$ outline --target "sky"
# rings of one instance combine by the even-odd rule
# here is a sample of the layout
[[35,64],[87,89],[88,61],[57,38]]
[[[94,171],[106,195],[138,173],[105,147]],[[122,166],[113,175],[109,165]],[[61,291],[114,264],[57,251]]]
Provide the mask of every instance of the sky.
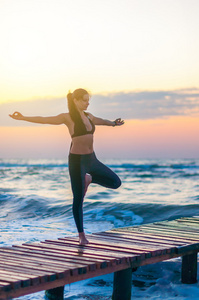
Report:
[[118,117],[125,119],[125,125],[119,128],[97,127],[95,138],[95,148],[101,157],[109,158],[199,158],[199,143],[198,139],[199,127],[199,61],[198,57],[199,49],[198,33],[199,29],[199,2],[195,0],[150,0],[47,0],[0,0],[0,34],[1,38],[0,57],[0,137],[1,141],[0,158],[24,157],[37,158],[66,158],[69,150],[70,138],[67,129],[62,126],[37,125],[10,119],[7,115],[17,110],[26,115],[54,115],[67,111],[65,94],[79,87],[86,88],[92,95],[89,111],[95,115],[112,120]]

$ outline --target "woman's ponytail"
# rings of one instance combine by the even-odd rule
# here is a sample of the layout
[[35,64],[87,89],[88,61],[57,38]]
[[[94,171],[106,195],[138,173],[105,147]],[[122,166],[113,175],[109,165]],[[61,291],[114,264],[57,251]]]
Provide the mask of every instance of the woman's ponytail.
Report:
[[85,94],[89,94],[88,93],[86,90],[82,89],[78,89],[73,92],[74,93],[69,92],[67,95],[68,107],[69,113],[73,122],[78,124],[78,125],[82,127],[82,126],[86,127],[85,126],[79,112],[76,107],[75,102],[74,104],[74,99],[80,100],[81,99],[82,99]]
[[71,100],[73,100],[73,95],[70,91],[67,95],[67,99],[70,103]]
[[73,118],[74,112],[76,109],[75,104],[73,100],[73,95],[70,91],[67,95],[68,107],[69,113],[73,121],[74,121]]

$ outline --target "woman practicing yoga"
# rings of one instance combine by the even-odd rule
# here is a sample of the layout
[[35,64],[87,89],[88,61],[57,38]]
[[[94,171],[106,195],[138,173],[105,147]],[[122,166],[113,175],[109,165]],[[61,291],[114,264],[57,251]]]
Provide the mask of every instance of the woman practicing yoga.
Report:
[[121,184],[119,177],[110,169],[99,161],[96,157],[93,148],[93,134],[95,130],[95,125],[120,126],[124,124],[124,121],[119,118],[114,121],[105,120],[94,116],[90,113],[86,112],[89,102],[90,97],[88,92],[85,90],[80,88],[75,90],[74,92],[67,95],[69,113],[63,113],[56,116],[47,117],[33,116],[34,117],[24,116],[18,112],[14,112],[10,117],[17,120],[22,120],[35,123],[59,125],[64,124],[67,126],[72,139],[69,156],[69,171],[73,195],[73,213],[79,236],[79,243],[82,245],[89,243],[85,235],[83,227],[83,200],[90,182],[101,185],[105,187],[114,189],[118,188]]

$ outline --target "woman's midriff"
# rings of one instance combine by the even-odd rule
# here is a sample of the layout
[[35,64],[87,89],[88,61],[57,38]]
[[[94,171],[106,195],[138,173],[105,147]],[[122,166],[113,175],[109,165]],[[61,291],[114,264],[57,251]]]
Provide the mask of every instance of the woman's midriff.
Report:
[[85,135],[72,138],[72,143],[70,151],[70,153],[77,154],[88,154],[93,153],[93,134],[87,134]]

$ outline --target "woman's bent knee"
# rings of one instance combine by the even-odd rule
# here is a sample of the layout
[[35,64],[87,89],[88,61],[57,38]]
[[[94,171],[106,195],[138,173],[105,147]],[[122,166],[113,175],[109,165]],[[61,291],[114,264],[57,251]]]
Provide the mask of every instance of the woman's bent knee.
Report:
[[120,187],[121,185],[121,181],[119,177],[118,176],[114,182],[113,187],[113,189],[116,189]]

